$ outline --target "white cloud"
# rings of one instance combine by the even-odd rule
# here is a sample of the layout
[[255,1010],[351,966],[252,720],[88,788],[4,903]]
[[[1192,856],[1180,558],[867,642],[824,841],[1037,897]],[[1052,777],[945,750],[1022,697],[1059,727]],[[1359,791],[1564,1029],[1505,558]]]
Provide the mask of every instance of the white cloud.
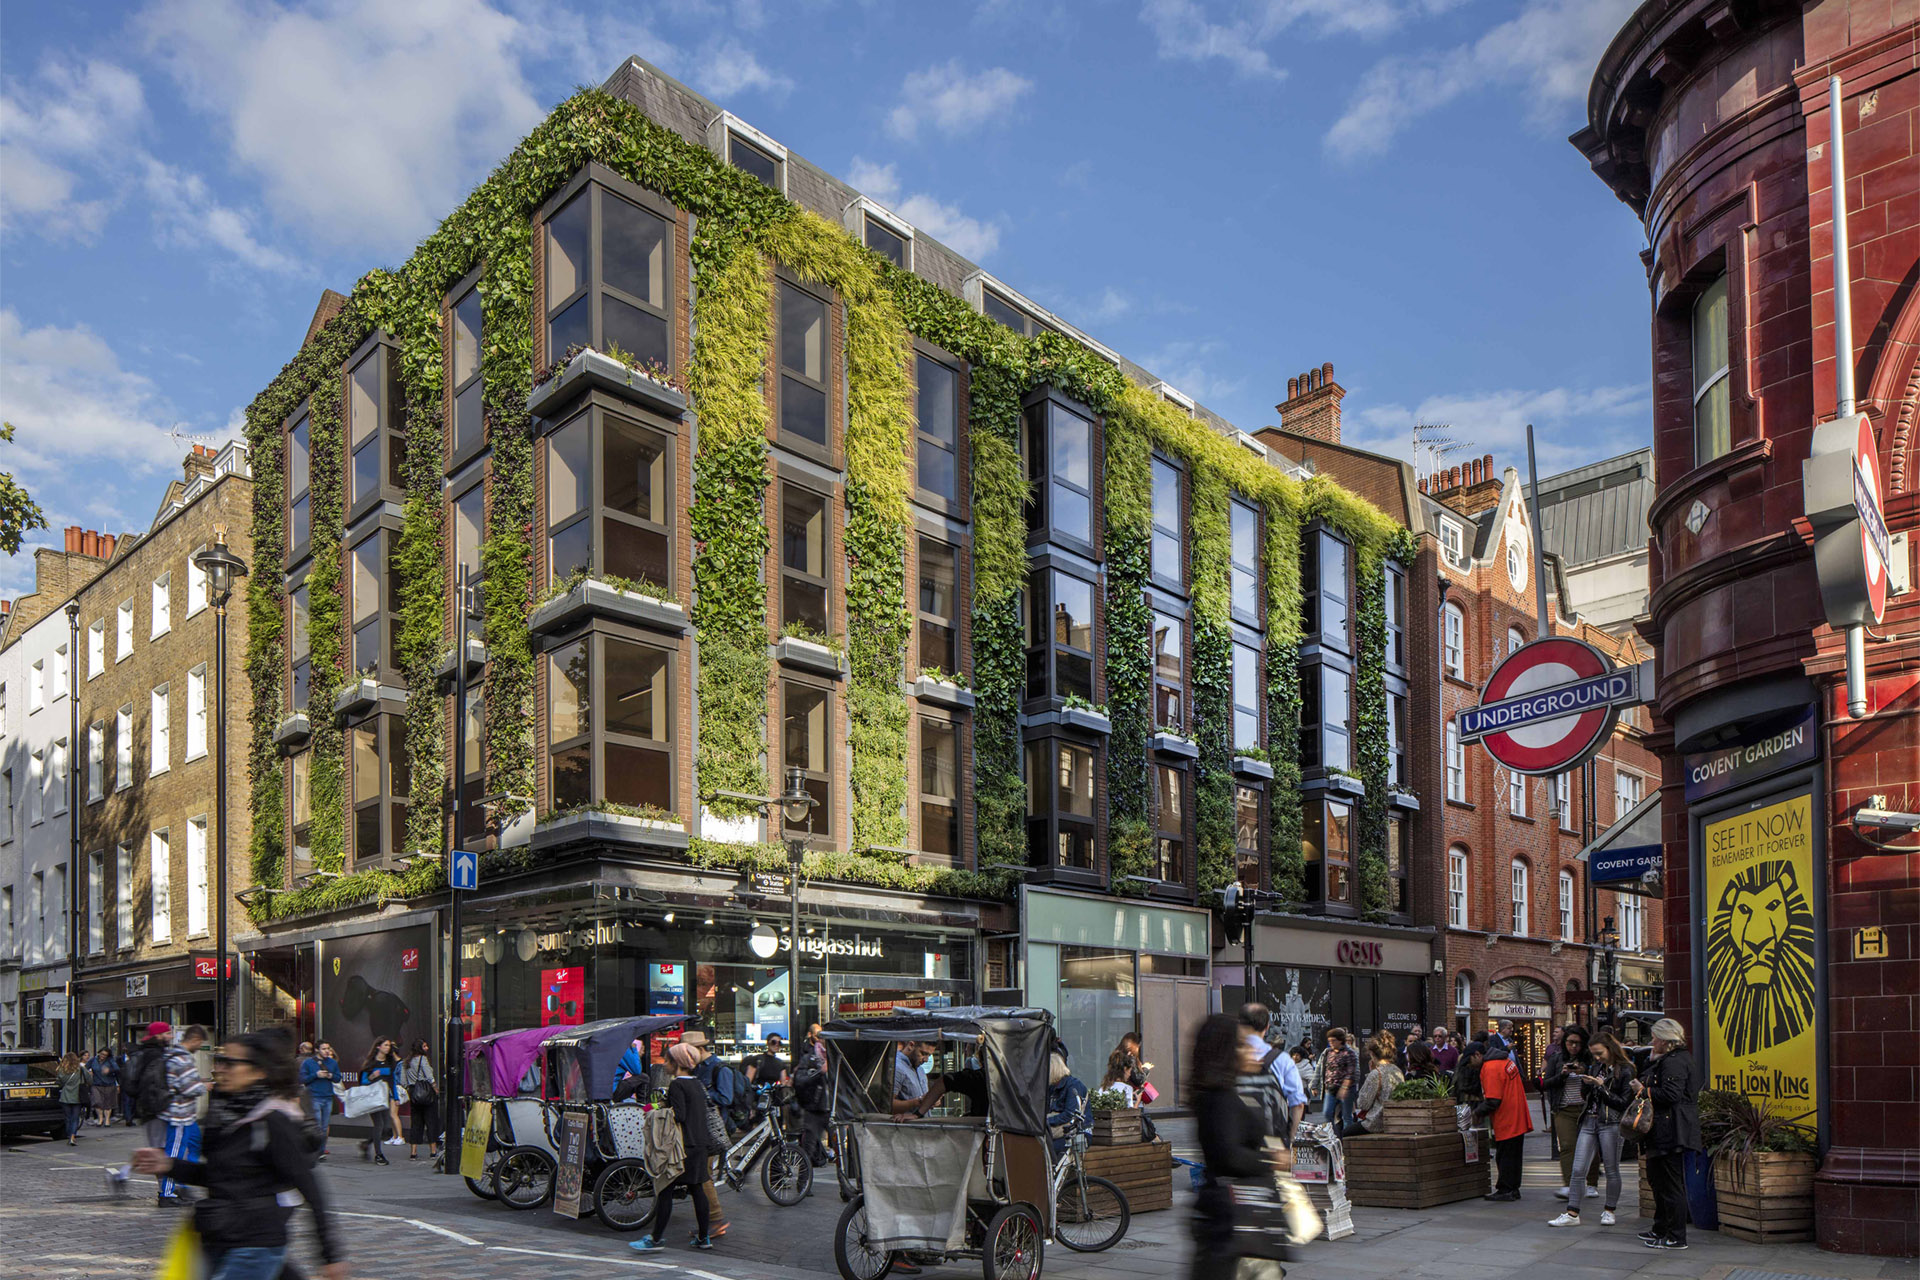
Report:
[[97,60],[79,64],[50,60],[42,66],[31,83],[14,83],[0,97],[0,225],[9,231],[29,227],[57,239],[91,240],[101,232],[110,208],[106,198],[81,199],[86,170],[93,170],[122,149],[144,114],[144,96],[138,78],[121,67]]
[[1252,31],[1244,22],[1214,23],[1195,0],[1146,0],[1140,16],[1154,34],[1161,59],[1203,62],[1216,57],[1228,63],[1240,76],[1281,79],[1288,73],[1272,64],[1267,54],[1252,41]]
[[944,203],[926,193],[903,193],[895,165],[874,163],[856,156],[849,167],[847,183],[956,252],[976,262],[983,261],[998,248],[1000,226],[964,214],[955,206]]
[[122,368],[116,354],[103,339],[84,326],[27,328],[12,308],[0,309],[0,348],[7,356],[0,364],[0,417],[16,426],[17,436],[7,455],[13,469],[29,481],[85,487],[95,481],[75,474],[75,463],[106,464],[124,471],[148,472],[175,467],[186,450],[168,436],[165,403],[147,378]]
[[478,0],[326,0],[298,9],[268,0],[155,0],[138,19],[147,43],[197,107],[217,121],[237,166],[258,178],[273,212],[328,244],[400,252],[462,198],[469,186],[543,116],[523,73],[519,58],[542,40],[521,21]]
[[792,80],[765,67],[752,52],[730,40],[707,47],[699,57],[693,73],[696,84],[705,93],[718,99],[756,90],[776,95],[784,94],[793,88]]
[[1437,53],[1388,57],[1364,73],[1347,109],[1326,134],[1324,145],[1335,156],[1351,159],[1384,153],[1399,132],[1422,116],[1442,108],[1468,93],[1491,85],[1522,92],[1529,117],[1542,122],[1554,120],[1568,104],[1583,101],[1597,58],[1638,0],[1531,0],[1520,14],[1491,28],[1475,42]]
[[1274,65],[1264,46],[1299,27],[1315,37],[1348,35],[1374,39],[1399,29],[1410,19],[1451,9],[1466,0],[1233,0],[1216,8],[1200,0],[1145,0],[1140,17],[1155,36],[1158,54],[1162,59],[1202,62],[1217,58],[1246,78],[1283,79],[1288,71]]
[[952,136],[1007,119],[1021,98],[1031,90],[1032,82],[1001,66],[970,75],[957,59],[908,74],[902,85],[902,99],[887,118],[888,131],[901,139],[913,139],[922,124],[927,124]]
[[1142,362],[1142,366],[1184,394],[1200,402],[1217,404],[1240,390],[1246,379],[1222,377],[1213,367],[1226,345],[1217,339],[1171,341]]
[[1445,393],[1427,397],[1412,408],[1399,404],[1373,405],[1347,415],[1344,437],[1348,443],[1413,461],[1411,434],[1415,424],[1448,424],[1451,436],[1463,443],[1461,457],[1493,453],[1496,469],[1510,464],[1525,470],[1525,425],[1535,425],[1536,448],[1543,475],[1620,453],[1644,443],[1650,404],[1645,387],[1614,386],[1593,388],[1506,389],[1480,392]]
[[163,243],[184,247],[213,246],[230,254],[246,266],[262,271],[291,273],[301,271],[301,265],[290,256],[261,243],[253,234],[251,215],[217,202],[202,178],[146,156],[143,160],[142,186]]

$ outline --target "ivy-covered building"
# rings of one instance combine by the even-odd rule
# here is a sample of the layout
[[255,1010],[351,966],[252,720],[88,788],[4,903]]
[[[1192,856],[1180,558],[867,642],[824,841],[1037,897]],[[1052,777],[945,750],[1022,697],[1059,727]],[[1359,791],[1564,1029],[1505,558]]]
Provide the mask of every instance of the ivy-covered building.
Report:
[[[474,1030],[673,1008],[700,1014],[722,1043],[755,1040],[865,1002],[1020,998],[1055,1007],[1076,1053],[1103,1056],[1121,1029],[1155,1027],[1174,1083],[1180,1034],[1211,1001],[1212,902],[1237,874],[1321,915],[1388,920],[1400,906],[1388,867],[1387,588],[1413,547],[1406,529],[1327,477],[1310,475],[744,122],[633,58],[602,88],[564,102],[400,268],[372,272],[321,313],[302,351],[250,407],[261,570],[250,579],[256,882],[255,1020],[316,1018],[332,1041],[429,1030],[452,798],[482,866],[459,962]],[[1349,681],[1308,715],[1346,743],[1340,758],[1302,760],[1302,656],[1344,618]],[[1339,857],[1308,865],[1300,794],[1335,787],[1352,799]],[[788,836],[806,843],[803,934],[788,939],[779,885]],[[815,805],[797,828],[755,805],[797,768]],[[457,646],[454,581],[475,582],[469,646]],[[464,708],[448,691],[457,649],[474,682]],[[785,949],[798,945],[803,989],[786,991]]]

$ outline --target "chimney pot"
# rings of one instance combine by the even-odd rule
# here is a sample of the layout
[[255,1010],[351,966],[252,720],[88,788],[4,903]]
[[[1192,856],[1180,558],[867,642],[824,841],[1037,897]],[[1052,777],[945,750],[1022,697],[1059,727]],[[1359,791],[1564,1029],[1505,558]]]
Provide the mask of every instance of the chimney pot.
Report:
[[1327,361],[1322,363],[1321,370],[1324,380],[1329,382],[1333,380],[1334,368],[1331,361]]
[[1290,377],[1288,381],[1287,399],[1291,400],[1297,397],[1299,388],[1299,381],[1297,377]]
[[81,536],[82,530],[80,526],[67,526],[64,532],[64,540],[65,550],[69,553],[78,553],[81,548]]
[[1482,461],[1485,474],[1490,476],[1493,472],[1493,456],[1490,452],[1483,455]]

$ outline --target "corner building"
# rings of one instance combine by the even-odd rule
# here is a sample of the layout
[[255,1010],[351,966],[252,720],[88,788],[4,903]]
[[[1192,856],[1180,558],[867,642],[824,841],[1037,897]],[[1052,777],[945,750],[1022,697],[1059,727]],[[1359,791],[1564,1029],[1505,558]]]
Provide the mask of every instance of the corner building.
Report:
[[[254,534],[277,564],[254,579],[255,637],[254,872],[278,890],[256,900],[250,1016],[328,1035],[348,1058],[376,1035],[431,1036],[454,962],[470,1032],[647,1012],[689,1012],[727,1048],[895,1003],[1031,1002],[1053,1008],[1079,1061],[1100,1061],[1123,1030],[1143,1029],[1168,1097],[1179,1097],[1181,1044],[1210,1005],[1214,891],[1237,875],[1301,885],[1300,842],[1302,558],[1309,532],[1344,548],[1334,602],[1356,652],[1384,643],[1387,586],[1410,552],[1401,528],[1360,497],[1298,468],[755,128],[634,58],[600,90],[569,99],[404,266],[323,301],[303,348],[248,412],[262,486]],[[1327,872],[1330,895],[1356,912],[1391,912],[1386,743],[1383,674],[1365,661],[1326,723],[1358,741],[1343,770],[1371,780]],[[455,961],[443,954],[446,847],[454,815],[482,870]],[[796,772],[813,804],[797,824],[757,804]],[[804,850],[801,933],[788,935],[787,842]],[[462,669],[473,681],[464,707],[449,690]],[[801,989],[787,990],[787,957],[798,949]]]
[[[1854,378],[1858,403],[1872,430],[1898,579],[1912,580],[1920,469],[1920,299],[1913,287],[1920,251],[1920,17],[1911,3],[1659,0],[1641,5],[1610,44],[1591,82],[1587,126],[1571,140],[1645,228],[1651,302],[1656,497],[1651,508],[1651,618],[1644,628],[1660,664],[1655,744],[1663,759],[1667,1009],[1690,1019],[1707,1081],[1743,1091],[1815,1132],[1821,1155],[1812,1213],[1815,1238],[1825,1249],[1914,1257],[1920,1249],[1920,856],[1912,842],[1856,823],[1862,808],[1920,811],[1920,596],[1895,594],[1866,646],[1866,715],[1847,714],[1843,637],[1826,625],[1804,511],[1802,473],[1815,425],[1836,416],[1829,76],[1841,77]],[[1775,890],[1787,907],[1780,944],[1740,948],[1728,920],[1758,890]],[[1756,1009],[1766,1014],[1757,1033],[1717,1012]]]

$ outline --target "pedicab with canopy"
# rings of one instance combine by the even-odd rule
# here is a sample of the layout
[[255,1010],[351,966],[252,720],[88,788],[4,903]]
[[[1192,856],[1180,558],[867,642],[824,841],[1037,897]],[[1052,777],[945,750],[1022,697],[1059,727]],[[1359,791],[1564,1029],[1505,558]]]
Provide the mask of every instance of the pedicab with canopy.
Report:
[[[1053,1232],[1052,1160],[1047,1122],[1049,1054],[1056,1039],[1048,1010],[978,1007],[896,1010],[887,1016],[828,1022],[821,1031],[828,1049],[834,1124],[854,1144],[840,1155],[853,1166],[856,1187],[839,1220],[834,1246],[836,1264],[844,1280],[880,1280],[903,1254],[916,1263],[980,1259],[986,1280],[1039,1280],[1045,1239]],[[971,1043],[979,1042],[980,1070],[973,1093],[985,1098],[984,1114],[901,1119],[893,1114],[897,1049],[909,1042]]]
[[[614,1019],[565,1028],[543,1045],[556,1098],[549,1131],[556,1152],[562,1149],[566,1114],[584,1113],[587,1134],[582,1163],[582,1199],[590,1188],[593,1210],[605,1226],[617,1231],[633,1231],[645,1226],[652,1214],[655,1199],[652,1181],[644,1165],[644,1104],[653,1090],[647,1087],[630,1105],[612,1103],[621,1060],[634,1041],[651,1041],[652,1036],[680,1026],[688,1015],[674,1014]],[[549,1176],[546,1192],[552,1194],[554,1178]]]
[[544,1042],[569,1028],[550,1026],[501,1031],[463,1042],[463,1056],[465,1068],[464,1096],[470,1118],[477,1103],[486,1105],[490,1118],[480,1177],[466,1176],[466,1184],[475,1195],[487,1200],[497,1199],[496,1176],[502,1154],[525,1146],[544,1151],[550,1163],[553,1152],[547,1136]]

